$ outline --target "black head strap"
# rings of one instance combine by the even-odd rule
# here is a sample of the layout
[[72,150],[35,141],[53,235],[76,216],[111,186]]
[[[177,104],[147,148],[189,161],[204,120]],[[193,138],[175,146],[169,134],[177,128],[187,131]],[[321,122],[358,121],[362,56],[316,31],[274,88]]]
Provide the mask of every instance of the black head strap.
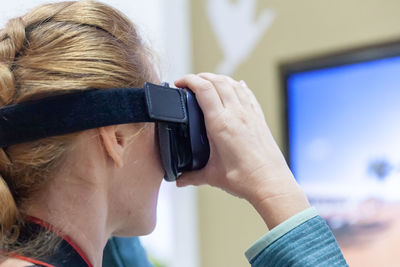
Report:
[[163,121],[170,122],[187,123],[187,117],[183,92],[181,89],[171,88],[146,83],[144,88],[125,88],[101,90],[97,89],[85,90],[61,95],[53,96],[4,107],[0,109],[0,147],[5,147],[42,138],[66,134],[110,125],[130,123]]

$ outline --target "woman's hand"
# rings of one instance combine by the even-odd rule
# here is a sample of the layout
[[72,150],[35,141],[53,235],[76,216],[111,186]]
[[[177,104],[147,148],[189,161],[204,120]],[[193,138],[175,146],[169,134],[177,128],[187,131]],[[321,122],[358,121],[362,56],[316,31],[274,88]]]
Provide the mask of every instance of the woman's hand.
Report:
[[204,73],[197,75],[191,74],[175,82],[176,86],[182,88],[186,87],[192,89],[204,114],[208,138],[210,143],[210,158],[206,166],[201,170],[184,173],[177,181],[178,186],[207,184],[218,187],[239,197],[247,199],[259,212],[270,228],[309,206],[304,194],[298,186],[267,126],[263,112],[253,93],[243,81],[239,82],[225,76],[208,73]]

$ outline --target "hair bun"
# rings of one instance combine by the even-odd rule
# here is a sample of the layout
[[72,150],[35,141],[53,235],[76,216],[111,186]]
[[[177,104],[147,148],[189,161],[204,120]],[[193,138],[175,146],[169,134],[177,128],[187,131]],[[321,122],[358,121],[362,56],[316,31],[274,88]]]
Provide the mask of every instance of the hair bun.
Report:
[[[20,215],[14,199],[12,194],[7,184],[0,174],[0,207],[1,205],[0,214],[0,242],[5,243],[10,242],[9,237],[10,239],[10,235],[16,234],[11,232],[16,229],[14,229],[18,219]],[[11,238],[11,240],[13,239],[15,238]]]

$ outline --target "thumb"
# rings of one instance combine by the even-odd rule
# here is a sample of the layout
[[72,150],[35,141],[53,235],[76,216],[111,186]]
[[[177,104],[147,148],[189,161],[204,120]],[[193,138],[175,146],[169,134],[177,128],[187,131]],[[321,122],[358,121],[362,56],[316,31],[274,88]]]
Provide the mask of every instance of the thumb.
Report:
[[197,171],[192,171],[184,173],[177,179],[176,184],[179,187],[183,187],[191,185],[197,186],[201,185],[206,184],[206,179],[204,174],[204,170],[195,170]]

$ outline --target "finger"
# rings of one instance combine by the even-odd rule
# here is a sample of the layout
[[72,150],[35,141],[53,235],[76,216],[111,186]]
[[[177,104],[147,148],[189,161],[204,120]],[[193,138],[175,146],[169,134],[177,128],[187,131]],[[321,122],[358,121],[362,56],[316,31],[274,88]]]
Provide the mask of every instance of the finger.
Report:
[[249,102],[247,93],[246,93],[244,88],[242,87],[243,85],[242,83],[237,81],[230,77],[224,75],[224,77],[230,81],[233,86],[233,88],[240,103],[244,106],[249,105],[248,101]]
[[199,73],[201,74],[197,74],[202,78],[205,79],[211,82],[217,90],[222,102],[225,107],[232,106],[236,106],[240,104],[239,100],[234,89],[234,86],[233,79],[229,79],[228,77],[222,75],[218,75],[210,73]]
[[246,93],[246,89],[244,86],[243,81],[239,81],[241,82],[237,82],[237,83],[235,86],[235,91],[237,95],[239,100],[243,106],[250,106],[250,101],[247,91]]
[[195,171],[187,172],[181,175],[176,181],[176,185],[179,187],[183,187],[191,185],[196,186],[206,184],[205,177],[202,170],[199,170]]
[[223,111],[224,107],[218,94],[218,93],[211,82],[193,74],[189,74],[179,80],[175,81],[175,86],[182,88],[188,88],[192,90],[196,94],[196,98],[199,104],[199,105],[203,112],[205,117],[211,118],[218,115]]
[[261,107],[261,106],[256,98],[254,94],[244,81],[242,79],[241,83],[243,86],[244,90],[248,96],[248,100],[249,100],[252,107],[257,113],[263,117],[264,117],[264,113]]

